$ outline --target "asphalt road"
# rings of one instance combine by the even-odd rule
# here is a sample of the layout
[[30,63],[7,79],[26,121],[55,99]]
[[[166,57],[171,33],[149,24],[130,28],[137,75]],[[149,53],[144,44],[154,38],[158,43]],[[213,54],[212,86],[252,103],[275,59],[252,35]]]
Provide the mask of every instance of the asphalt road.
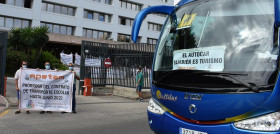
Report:
[[[65,133],[70,134],[136,134],[154,134],[150,129],[148,124],[146,111],[148,103],[148,100],[144,100],[144,102],[139,102],[135,100],[128,99],[115,96],[91,96],[87,97],[79,95],[77,95],[77,114],[69,114],[71,113],[62,114],[58,112],[53,112],[53,114],[39,114],[39,111],[31,111],[31,114],[27,114],[23,111],[22,113],[15,115],[16,107],[11,107],[6,114],[0,116],[0,133],[3,134],[61,134]],[[7,96],[15,96],[10,98],[15,98],[16,95],[14,85],[14,80],[8,80],[7,85]]]
[[17,96],[16,91],[15,84],[15,80],[12,78],[7,78],[6,88],[7,92],[6,91],[6,96],[11,97],[16,97]]

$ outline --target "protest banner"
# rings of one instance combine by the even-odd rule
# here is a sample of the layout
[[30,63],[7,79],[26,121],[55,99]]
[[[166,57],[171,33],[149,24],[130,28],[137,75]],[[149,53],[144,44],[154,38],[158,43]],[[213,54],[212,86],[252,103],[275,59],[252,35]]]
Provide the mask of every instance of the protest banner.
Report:
[[81,57],[81,56],[76,53],[75,54],[75,63],[73,64],[78,65],[80,65]]
[[20,109],[30,110],[49,111],[59,111],[72,112],[72,95],[74,75],[71,71],[56,71],[27,69],[21,70],[20,93]]
[[68,65],[68,64],[73,62],[73,54],[68,54],[60,53],[61,61],[63,64]]

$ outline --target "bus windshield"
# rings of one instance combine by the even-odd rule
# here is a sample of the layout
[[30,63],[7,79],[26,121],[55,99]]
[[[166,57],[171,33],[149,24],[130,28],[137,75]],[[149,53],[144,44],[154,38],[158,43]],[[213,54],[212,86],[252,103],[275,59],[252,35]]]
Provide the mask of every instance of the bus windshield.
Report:
[[174,89],[186,91],[197,92],[207,91],[208,92],[248,92],[253,91],[248,87],[253,86],[259,89],[257,91],[272,91],[278,74],[278,57],[279,53],[278,40],[278,29],[274,27],[274,0],[214,0],[209,1],[199,0],[183,6],[175,10],[168,18],[162,31],[156,53],[156,57],[154,67],[153,82],[158,86],[172,90]]

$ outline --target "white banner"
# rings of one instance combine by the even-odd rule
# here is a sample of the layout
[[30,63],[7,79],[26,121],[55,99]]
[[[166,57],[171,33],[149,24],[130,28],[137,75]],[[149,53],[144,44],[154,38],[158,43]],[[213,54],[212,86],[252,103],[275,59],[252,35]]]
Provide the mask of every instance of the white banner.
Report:
[[73,54],[69,54],[68,56],[68,54],[60,53],[61,61],[63,64],[68,65],[69,63],[73,63]]
[[95,59],[85,58],[85,66],[99,67],[101,67],[101,59]]
[[80,65],[81,56],[76,53],[75,54],[75,63],[74,64],[76,65]]
[[21,73],[20,90],[20,109],[32,110],[49,111],[60,111],[71,112],[72,110],[72,97],[73,83],[74,77],[73,73],[66,71],[53,71],[28,69],[24,69]]
[[223,71],[224,67],[224,58],[226,46],[214,46],[212,47],[197,48],[191,49],[186,49],[178,50],[174,51],[173,56],[174,54],[173,61],[173,70],[178,70],[182,69],[191,70],[200,70],[219,71]]

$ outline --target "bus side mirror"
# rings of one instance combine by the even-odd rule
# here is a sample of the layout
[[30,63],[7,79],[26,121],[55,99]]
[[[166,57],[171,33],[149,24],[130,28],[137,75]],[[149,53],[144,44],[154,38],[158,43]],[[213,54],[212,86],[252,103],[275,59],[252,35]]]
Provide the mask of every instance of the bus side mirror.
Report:
[[275,23],[276,27],[280,27],[280,1],[279,0],[275,0],[274,5],[275,3],[274,7],[275,5]]
[[135,18],[132,29],[131,37],[134,43],[135,42],[136,44],[138,36],[139,32],[142,22],[148,14],[153,13],[169,14],[168,15],[175,9],[175,6],[153,6],[151,7],[146,8],[139,12]]

